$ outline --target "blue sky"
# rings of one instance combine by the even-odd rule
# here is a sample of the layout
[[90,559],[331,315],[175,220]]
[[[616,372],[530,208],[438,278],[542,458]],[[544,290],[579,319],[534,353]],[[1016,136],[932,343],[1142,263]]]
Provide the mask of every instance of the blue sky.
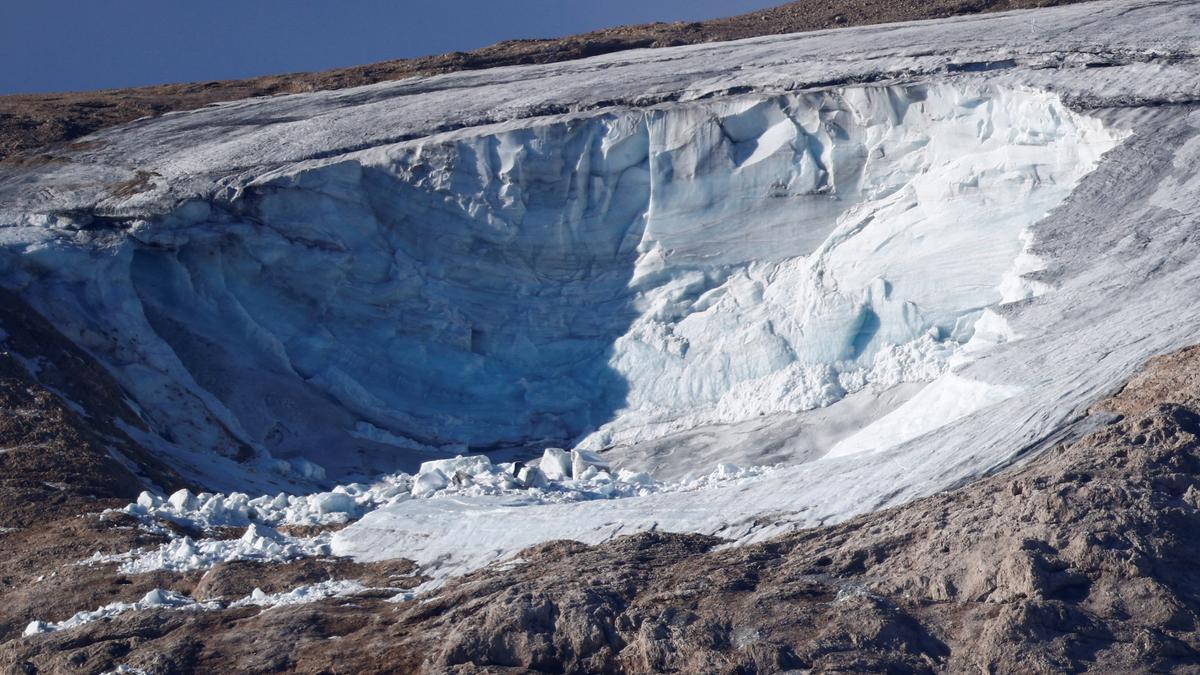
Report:
[[323,69],[456,50],[467,50],[510,38],[559,36],[617,24],[713,18],[781,4],[781,0],[107,0],[0,0],[0,93],[61,91],[131,86],[167,82],[224,79],[274,73]]

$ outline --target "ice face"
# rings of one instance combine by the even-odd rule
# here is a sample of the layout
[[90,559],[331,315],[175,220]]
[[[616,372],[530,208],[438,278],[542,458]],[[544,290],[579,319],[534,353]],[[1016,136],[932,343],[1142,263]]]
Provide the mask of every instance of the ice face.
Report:
[[1064,198],[1117,138],[1098,122],[1066,109],[1054,95],[976,82],[834,89],[810,94],[742,96],[578,115],[493,132],[448,134],[285,167],[141,223],[98,263],[82,253],[25,257],[56,295],[54,316],[113,368],[146,414],[183,444],[210,447],[223,435],[281,457],[304,456],[334,471],[412,468],[440,448],[573,445],[594,449],[704,425],[822,407],[866,386],[934,379],[971,335],[982,310],[1003,300],[1030,226]]

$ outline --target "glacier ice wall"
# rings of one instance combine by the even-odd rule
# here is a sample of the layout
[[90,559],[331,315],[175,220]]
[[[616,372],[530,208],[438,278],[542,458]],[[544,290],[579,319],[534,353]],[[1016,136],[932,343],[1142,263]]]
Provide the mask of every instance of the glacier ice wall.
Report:
[[1023,231],[1063,200],[1117,138],[1097,121],[1068,110],[1054,95],[970,81],[719,98],[564,116],[497,129],[454,132],[293,165],[226,185],[208,199],[189,201],[165,216],[133,222],[126,235],[79,228],[72,245],[28,243],[17,260],[46,311],[112,368],[162,434],[187,446],[265,449],[277,457],[305,456],[337,471],[394,469],[438,448],[623,444],[701,425],[825,406],[860,388],[933,379],[970,338],[983,309],[1014,296],[1014,271],[1025,265]]

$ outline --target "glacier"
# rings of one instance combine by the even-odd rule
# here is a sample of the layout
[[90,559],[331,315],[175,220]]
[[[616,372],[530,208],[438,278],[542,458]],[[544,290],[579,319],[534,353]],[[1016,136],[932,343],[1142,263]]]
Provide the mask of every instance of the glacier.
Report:
[[1118,137],[1097,121],[1071,112],[1052,95],[983,84],[844,88],[802,95],[732,97],[709,102],[627,109],[482,134],[464,132],[366,150],[267,173],[207,201],[191,200],[154,220],[138,221],[111,249],[102,278],[77,278],[81,266],[23,251],[19,263],[56,295],[52,307],[82,335],[117,371],[143,411],[189,445],[208,443],[226,429],[237,442],[278,459],[301,457],[339,474],[407,467],[430,450],[579,445],[600,449],[706,425],[823,407],[865,387],[932,379],[970,337],[981,310],[1002,300],[1001,283],[1023,249],[1022,232],[1062,200]]
[[[1168,143],[1183,161],[1195,151],[1193,117],[1156,114],[1162,92],[1196,91],[1191,2],[1138,0],[1046,9],[1033,26],[1019,13],[853,30],[855,47],[838,31],[609,55],[565,64],[514,67],[217,105],[101,131],[64,161],[0,176],[0,284],[17,291],[112,372],[152,431],[129,430],[198,483],[221,492],[315,492],[465,453],[528,461],[554,446],[599,453],[615,467],[685,481],[724,462],[782,466],[709,488],[567,503],[461,493],[384,504],[332,538],[333,551],[367,559],[403,556],[446,574],[504,558],[523,546],[563,536],[593,542],[641,529],[701,531],[743,542],[905,501],[995,470],[1087,427],[1086,406],[1148,356],[1184,344],[1195,325],[1194,310],[1156,301],[1194,279],[1190,245],[1178,224],[1189,188],[1159,189],[1163,170],[1139,172]],[[1096,17],[1119,14],[1143,27],[1135,45]]]

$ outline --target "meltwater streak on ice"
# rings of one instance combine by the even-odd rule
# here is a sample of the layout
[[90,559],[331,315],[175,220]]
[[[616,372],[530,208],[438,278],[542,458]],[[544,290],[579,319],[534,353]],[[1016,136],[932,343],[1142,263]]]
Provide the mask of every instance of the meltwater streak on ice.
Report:
[[[237,448],[228,438],[283,458],[306,457],[329,469],[331,478],[406,469],[444,449],[568,443],[587,433],[586,448],[653,439],[675,431],[827,405],[860,388],[934,379],[970,333],[980,310],[1002,299],[998,286],[1022,249],[1019,233],[1065,197],[1113,139],[1097,122],[1069,111],[1051,94],[966,82],[844,89],[797,95],[734,97],[637,109],[617,109],[479,135],[466,132],[402,143],[276,170],[153,221],[135,222],[131,238],[110,243],[102,260],[87,245],[26,248],[18,263],[39,282],[28,290],[60,326],[109,364],[159,431],[185,448]],[[239,488],[192,456],[184,470],[224,489]]]

